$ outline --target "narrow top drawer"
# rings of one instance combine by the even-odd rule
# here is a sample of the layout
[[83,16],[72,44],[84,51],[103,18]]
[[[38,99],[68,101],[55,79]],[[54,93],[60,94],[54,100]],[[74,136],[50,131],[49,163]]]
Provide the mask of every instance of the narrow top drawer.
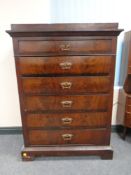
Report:
[[104,39],[96,39],[78,40],[38,40],[19,40],[18,45],[18,54],[23,55],[72,55],[83,54],[81,55],[92,54],[104,54],[112,53],[112,40],[110,39],[106,39],[102,38]]

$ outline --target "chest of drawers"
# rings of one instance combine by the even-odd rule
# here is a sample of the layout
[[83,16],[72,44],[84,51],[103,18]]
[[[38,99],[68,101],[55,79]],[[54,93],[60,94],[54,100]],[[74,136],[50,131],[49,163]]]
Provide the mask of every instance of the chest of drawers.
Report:
[[127,128],[131,128],[131,31],[127,31],[129,32],[126,32],[124,36],[123,47],[123,53],[122,51],[123,55],[122,56],[123,62],[125,65],[125,71],[123,72],[126,72],[125,76],[124,89],[126,97],[125,110],[124,121],[123,125],[124,123],[123,137],[124,140],[126,138]]
[[84,155],[99,155],[102,159],[112,159],[113,152],[110,146],[110,135],[113,93],[114,71],[115,67],[116,47],[117,37],[121,31],[118,27],[117,23],[101,24],[21,24],[11,25],[11,30],[7,31],[13,38],[14,53],[16,66],[20,103],[24,142],[24,147],[21,154],[24,160],[30,160],[37,156],[61,156]]

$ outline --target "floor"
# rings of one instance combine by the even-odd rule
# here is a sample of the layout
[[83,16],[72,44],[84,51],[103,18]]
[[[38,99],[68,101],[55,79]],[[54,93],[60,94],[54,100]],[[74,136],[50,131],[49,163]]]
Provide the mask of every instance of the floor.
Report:
[[0,175],[89,175],[124,175],[131,175],[131,136],[127,136],[126,141],[124,141],[120,138],[118,134],[114,133],[112,134],[111,143],[112,144],[114,151],[114,156],[113,160],[102,160],[98,157],[89,156],[85,157],[60,157],[58,158],[54,157],[46,158],[48,157],[42,158],[38,158],[34,160],[36,161],[24,162],[22,161],[20,155],[21,145],[22,147],[23,141],[22,137],[20,134],[16,135],[0,135]]

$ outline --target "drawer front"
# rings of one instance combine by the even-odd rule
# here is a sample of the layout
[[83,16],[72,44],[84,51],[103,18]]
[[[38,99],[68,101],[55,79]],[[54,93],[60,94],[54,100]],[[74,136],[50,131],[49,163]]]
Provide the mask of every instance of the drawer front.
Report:
[[97,130],[91,130],[83,129],[81,130],[45,130],[30,130],[28,131],[29,143],[31,145],[55,145],[77,144],[98,145],[104,145],[108,144],[108,139],[109,137],[106,131],[106,129]]
[[126,112],[131,112],[131,97],[127,96],[126,99]]
[[131,65],[129,65],[128,68],[128,74],[131,74]]
[[131,96],[127,96],[126,99],[126,103],[129,105],[131,105]]
[[56,54],[60,55],[67,54],[69,55],[74,53],[78,54],[79,53],[83,54],[90,53],[112,53],[112,40],[110,39],[89,39],[87,40],[77,40],[70,41],[72,40],[67,41],[57,40],[52,41],[46,40],[19,40],[19,43],[18,48],[19,54],[28,55],[28,54],[30,55],[34,54],[39,55],[43,54],[48,55]]
[[[131,74],[131,62],[130,55],[128,55],[127,53],[128,61],[128,66],[127,70],[128,70],[127,74]],[[130,54],[130,50],[129,53]],[[130,48],[129,47],[129,49],[130,49]],[[127,52],[128,52],[128,51],[127,50]]]
[[24,99],[24,110],[27,111],[36,111],[43,110],[41,111],[56,110],[61,111],[82,110],[107,110],[110,99],[110,95],[94,95],[78,96],[80,95],[74,96],[46,96],[42,95],[44,96],[26,96]]
[[45,129],[48,128],[56,127],[60,128],[69,127],[69,128],[74,127],[106,127],[108,124],[108,113],[106,112],[89,112],[87,113],[66,113],[62,114],[58,113],[48,114],[44,114],[38,113],[40,114],[35,114],[27,113],[25,117],[26,119],[26,125],[29,129],[29,127],[38,128],[38,127],[45,128]]
[[126,112],[131,112],[131,105],[128,105],[127,103],[126,108]]
[[131,112],[126,112],[125,115],[125,124],[124,122],[125,126],[130,127],[131,127]]
[[22,82],[23,88],[24,93],[33,93],[52,94],[67,94],[72,93],[72,94],[91,93],[105,93],[109,91],[111,86],[111,82],[110,77],[102,76],[95,76],[93,77],[43,77],[38,77],[22,78]]
[[20,75],[21,74],[25,75],[32,74],[45,74],[43,75],[52,74],[78,74],[76,75],[83,74],[109,74],[111,70],[112,60],[113,58],[110,56],[66,56],[60,56],[58,57],[19,57],[16,59],[16,63],[19,68]]

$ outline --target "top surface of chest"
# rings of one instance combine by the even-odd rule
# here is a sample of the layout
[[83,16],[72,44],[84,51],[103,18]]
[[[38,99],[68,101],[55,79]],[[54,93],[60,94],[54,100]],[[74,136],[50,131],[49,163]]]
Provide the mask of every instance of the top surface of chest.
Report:
[[64,23],[66,24],[12,24],[11,26],[11,30],[7,30],[7,34],[8,33],[13,37],[31,37],[35,36],[39,37],[46,36],[118,36],[119,34],[122,30],[120,29],[118,29],[118,23],[79,23],[70,24]]

